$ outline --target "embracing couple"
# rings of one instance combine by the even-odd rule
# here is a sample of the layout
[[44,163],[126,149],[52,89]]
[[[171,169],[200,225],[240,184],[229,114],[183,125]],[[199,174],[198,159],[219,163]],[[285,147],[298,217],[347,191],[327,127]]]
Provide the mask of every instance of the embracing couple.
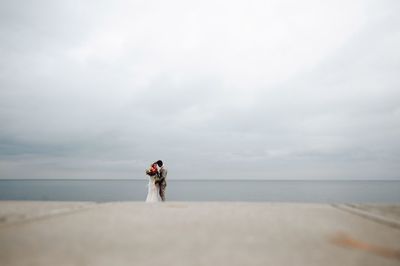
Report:
[[146,174],[149,176],[148,191],[146,202],[154,202],[165,201],[165,192],[167,184],[166,181],[167,174],[167,170],[162,161],[158,160],[152,164],[151,165],[149,169],[146,169]]

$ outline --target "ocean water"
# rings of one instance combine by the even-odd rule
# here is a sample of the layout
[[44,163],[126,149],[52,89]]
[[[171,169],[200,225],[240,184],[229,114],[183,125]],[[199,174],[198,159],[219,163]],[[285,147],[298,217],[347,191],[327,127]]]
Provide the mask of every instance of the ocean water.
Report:
[[[305,180],[293,181],[271,180],[168,180],[167,193],[167,200],[174,201],[246,201],[269,202],[301,202],[324,203],[342,203],[346,202],[363,203],[400,203],[400,181],[317,181]],[[99,202],[110,201],[144,201],[147,193],[147,180],[64,180],[0,180],[0,200],[41,200],[64,201],[95,201]]]

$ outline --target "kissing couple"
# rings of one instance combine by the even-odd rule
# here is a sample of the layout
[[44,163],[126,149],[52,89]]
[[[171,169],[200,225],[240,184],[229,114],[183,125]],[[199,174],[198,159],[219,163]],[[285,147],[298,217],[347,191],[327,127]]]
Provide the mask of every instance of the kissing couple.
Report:
[[167,169],[161,160],[159,160],[150,165],[149,169],[146,169],[146,173],[149,177],[148,189],[148,193],[146,198],[146,202],[156,202],[165,201],[165,193],[167,184],[166,181],[167,173]]

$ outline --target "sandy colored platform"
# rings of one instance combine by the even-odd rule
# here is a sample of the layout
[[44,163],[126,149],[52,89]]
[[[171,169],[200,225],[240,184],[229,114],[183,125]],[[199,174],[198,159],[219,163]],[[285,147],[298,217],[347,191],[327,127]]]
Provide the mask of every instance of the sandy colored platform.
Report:
[[[190,265],[336,265],[400,265],[400,228],[333,206],[322,204],[246,203],[173,202],[153,204],[135,202],[93,203],[69,202],[5,202],[0,202],[0,265],[59,265]],[[400,209],[399,205],[364,207],[357,205],[350,208],[361,208],[364,213],[373,210],[374,214],[397,213]],[[393,221],[397,214],[387,216]]]

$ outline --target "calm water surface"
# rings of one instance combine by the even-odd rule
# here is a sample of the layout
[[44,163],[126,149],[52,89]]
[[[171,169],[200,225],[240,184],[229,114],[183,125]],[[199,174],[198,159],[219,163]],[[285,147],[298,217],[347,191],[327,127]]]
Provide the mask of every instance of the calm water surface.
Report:
[[[369,202],[380,203],[400,203],[400,181],[299,181],[255,180],[250,181],[238,180],[169,180],[167,188],[167,200],[176,201],[257,201],[280,202],[304,202],[327,203],[354,202],[365,203]],[[0,180],[0,200],[44,200],[67,201],[145,201],[147,190],[147,180],[141,180]]]

